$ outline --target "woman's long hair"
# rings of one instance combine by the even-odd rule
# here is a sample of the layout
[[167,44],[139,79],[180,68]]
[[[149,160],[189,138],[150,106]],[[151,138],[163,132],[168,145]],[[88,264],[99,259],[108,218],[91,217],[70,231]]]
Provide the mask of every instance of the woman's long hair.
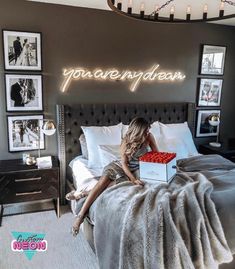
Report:
[[133,119],[130,124],[128,130],[123,139],[122,144],[122,149],[128,158],[129,159],[131,159],[135,153],[142,145],[146,140],[147,132],[147,131],[150,126],[150,124],[143,118],[137,117]]

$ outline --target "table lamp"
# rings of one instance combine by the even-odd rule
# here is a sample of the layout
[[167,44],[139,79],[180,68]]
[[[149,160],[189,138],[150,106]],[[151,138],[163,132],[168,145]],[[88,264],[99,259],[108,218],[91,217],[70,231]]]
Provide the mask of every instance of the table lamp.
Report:
[[214,127],[217,127],[217,137],[216,142],[210,142],[209,145],[213,147],[220,147],[221,145],[221,143],[219,143],[219,130],[220,118],[218,114],[212,114],[210,115],[208,120],[210,125]]
[[[38,158],[42,157],[41,156],[40,151],[40,127],[42,131],[45,135],[49,136],[53,135],[56,131],[56,127],[54,122],[52,120],[44,119],[42,120],[39,120],[39,124],[38,127],[39,125],[38,131],[39,129],[38,134],[39,132],[38,141]],[[43,122],[42,125],[40,123],[41,121]]]

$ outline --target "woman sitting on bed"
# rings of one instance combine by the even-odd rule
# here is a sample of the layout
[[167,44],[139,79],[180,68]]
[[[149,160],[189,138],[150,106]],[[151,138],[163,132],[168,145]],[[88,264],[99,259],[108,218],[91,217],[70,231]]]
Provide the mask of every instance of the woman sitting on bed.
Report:
[[93,189],[89,192],[82,192],[76,193],[74,190],[66,195],[66,199],[71,200],[77,200],[83,197],[87,196],[87,197],[80,211],[75,220],[72,230],[73,235],[76,236],[83,221],[85,216],[91,205],[96,199],[105,189],[111,185],[120,183],[121,182],[129,180],[136,185],[145,185],[138,177],[139,169],[139,158],[143,155],[148,151],[148,147],[150,147],[152,151],[157,151],[157,147],[153,135],[149,132],[150,126],[148,122],[143,118],[134,118],[131,122],[129,126],[128,130],[122,142],[121,147],[121,161],[114,161],[112,162],[104,168],[103,173],[101,177]]

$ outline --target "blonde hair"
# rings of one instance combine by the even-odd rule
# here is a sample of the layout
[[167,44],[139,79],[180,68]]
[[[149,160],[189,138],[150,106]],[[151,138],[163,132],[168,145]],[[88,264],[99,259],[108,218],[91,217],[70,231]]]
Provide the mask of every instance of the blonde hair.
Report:
[[146,136],[147,134],[146,132],[150,126],[150,124],[143,118],[135,117],[131,122],[129,126],[128,130],[123,139],[122,144],[122,152],[125,153],[128,159],[131,159],[135,153],[143,144],[146,140]]

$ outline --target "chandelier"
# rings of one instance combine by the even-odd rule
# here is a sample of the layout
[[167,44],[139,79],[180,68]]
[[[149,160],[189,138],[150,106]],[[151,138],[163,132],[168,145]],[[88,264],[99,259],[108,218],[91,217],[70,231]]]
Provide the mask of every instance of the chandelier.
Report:
[[[173,5],[176,0],[169,0],[159,6],[156,1],[160,2],[159,0],[155,0],[156,4],[152,11],[147,14],[145,4],[144,2],[139,3],[139,8],[133,12],[133,2],[137,3],[139,0],[107,0],[108,5],[112,10],[121,15],[134,19],[148,21],[152,22],[169,23],[183,23],[206,22],[215,21],[233,18],[235,17],[235,0],[232,1],[228,0],[218,0],[218,9],[212,14],[210,14],[209,5],[207,4],[201,7],[202,12],[200,16],[196,16],[193,13],[193,9],[191,5],[187,5],[183,8],[181,0],[180,6],[181,11],[180,16],[177,15],[177,11],[180,11]],[[216,5],[216,1],[214,1],[213,5]],[[182,7],[184,10],[182,14]],[[197,1],[193,0],[192,3]]]

